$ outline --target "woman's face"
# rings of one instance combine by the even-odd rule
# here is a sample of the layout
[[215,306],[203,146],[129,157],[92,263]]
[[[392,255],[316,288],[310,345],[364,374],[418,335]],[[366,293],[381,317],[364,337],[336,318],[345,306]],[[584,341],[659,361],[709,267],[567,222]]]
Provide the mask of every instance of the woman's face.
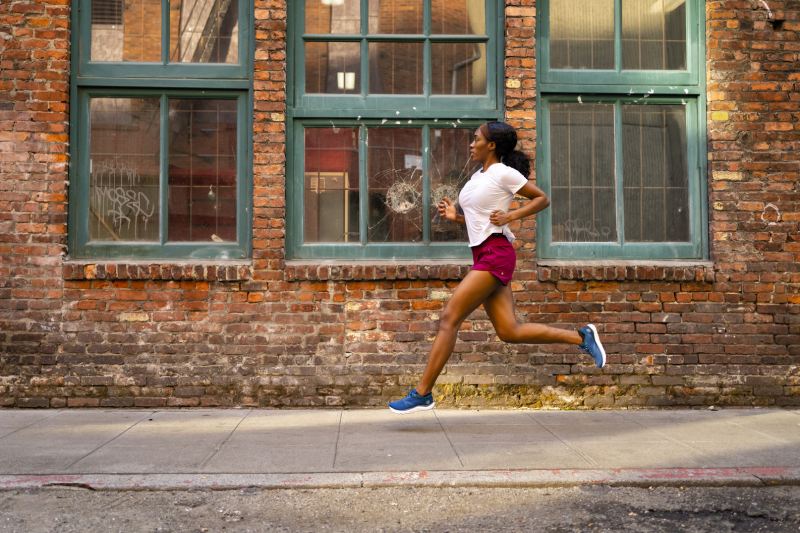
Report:
[[473,161],[484,163],[495,150],[495,143],[487,140],[483,133],[482,128],[478,128],[475,132],[473,140],[470,146],[470,154]]

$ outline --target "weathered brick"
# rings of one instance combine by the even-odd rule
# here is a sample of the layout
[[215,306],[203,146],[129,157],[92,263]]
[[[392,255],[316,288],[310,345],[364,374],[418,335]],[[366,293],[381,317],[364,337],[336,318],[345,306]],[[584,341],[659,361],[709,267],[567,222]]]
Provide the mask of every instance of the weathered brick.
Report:
[[[70,4],[64,0],[0,3],[0,23],[15,35],[0,55],[0,92],[12,96],[0,104],[0,258],[0,405],[25,407],[284,406],[381,405],[414,384],[423,366],[442,310],[457,283],[470,269],[464,262],[289,263],[285,262],[287,126],[287,0],[257,1],[255,12],[253,163],[253,260],[239,263],[132,261],[62,262],[67,247],[69,108]],[[487,315],[481,310],[464,323],[456,352],[439,382],[443,404],[584,407],[727,405],[796,405],[800,381],[792,367],[800,352],[800,270],[800,248],[796,236],[800,210],[796,195],[798,153],[797,10],[783,5],[784,27],[776,32],[753,3],[727,0],[707,3],[707,133],[709,226],[712,262],[699,264],[538,264],[534,222],[528,219],[518,226],[518,268],[513,285],[519,319],[573,328],[589,321],[597,323],[609,353],[609,367],[598,372],[572,346],[505,345],[497,340]],[[535,34],[537,10],[535,0],[508,0],[505,5],[505,118],[518,129],[521,148],[534,154],[537,140]]]

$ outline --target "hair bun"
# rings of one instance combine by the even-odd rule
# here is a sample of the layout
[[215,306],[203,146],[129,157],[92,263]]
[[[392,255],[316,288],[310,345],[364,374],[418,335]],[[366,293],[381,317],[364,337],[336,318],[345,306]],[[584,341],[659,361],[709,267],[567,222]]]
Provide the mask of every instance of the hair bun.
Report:
[[517,170],[527,178],[530,173],[530,160],[528,156],[515,148],[517,144],[517,134],[515,129],[510,125],[504,122],[495,121],[485,122],[485,130],[482,130],[487,140],[494,142],[496,146],[495,152],[501,161],[508,166]]
[[518,150],[514,150],[510,154],[504,155],[503,160],[504,164],[519,171],[521,174],[527,178],[530,174],[530,158],[524,153]]

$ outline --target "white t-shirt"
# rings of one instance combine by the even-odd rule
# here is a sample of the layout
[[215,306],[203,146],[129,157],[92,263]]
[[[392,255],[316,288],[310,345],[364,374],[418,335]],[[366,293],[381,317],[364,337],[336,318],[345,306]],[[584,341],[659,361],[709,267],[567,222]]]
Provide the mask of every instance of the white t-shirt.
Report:
[[474,247],[481,243],[493,233],[503,233],[512,243],[515,238],[508,225],[500,226],[493,225],[490,221],[490,216],[493,211],[501,210],[507,212],[515,195],[528,181],[520,172],[502,163],[494,163],[485,172],[480,169],[476,171],[462,189],[459,195],[459,203],[464,213],[469,239],[469,246]]

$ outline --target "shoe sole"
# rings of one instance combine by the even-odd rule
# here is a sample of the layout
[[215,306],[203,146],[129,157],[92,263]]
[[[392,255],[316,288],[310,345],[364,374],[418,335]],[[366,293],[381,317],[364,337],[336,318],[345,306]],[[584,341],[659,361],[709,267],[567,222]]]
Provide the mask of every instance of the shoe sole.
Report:
[[424,411],[430,410],[435,408],[435,401],[429,405],[425,406],[417,406],[407,410],[402,411],[393,408],[389,405],[389,410],[394,413],[403,415],[408,414],[415,412]]
[[602,361],[601,365],[598,365],[598,369],[604,367],[606,363],[606,353],[601,341],[600,340],[599,334],[596,328],[593,324],[587,324],[587,326],[593,331],[595,343],[599,348],[601,352],[602,356]]

